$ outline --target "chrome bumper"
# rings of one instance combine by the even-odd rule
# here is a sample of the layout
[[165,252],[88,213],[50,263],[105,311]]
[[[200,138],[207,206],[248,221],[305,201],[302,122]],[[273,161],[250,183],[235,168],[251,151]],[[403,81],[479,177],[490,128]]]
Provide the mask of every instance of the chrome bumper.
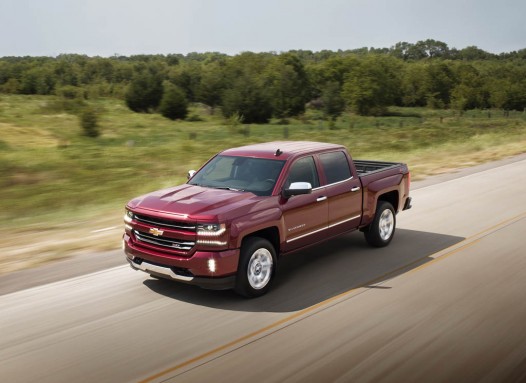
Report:
[[216,290],[221,290],[232,289],[235,285],[235,275],[214,278],[187,276],[176,274],[171,268],[149,263],[143,260],[140,264],[133,261],[127,257],[126,258],[132,269],[145,272],[153,276],[176,281],[184,283],[198,286],[202,288]]
[[132,261],[128,259],[128,261],[133,269],[138,270],[161,277],[175,280],[183,282],[190,283],[196,278],[194,277],[184,276],[174,273],[173,270],[168,267],[161,266],[152,264],[145,261],[143,261],[139,264]]

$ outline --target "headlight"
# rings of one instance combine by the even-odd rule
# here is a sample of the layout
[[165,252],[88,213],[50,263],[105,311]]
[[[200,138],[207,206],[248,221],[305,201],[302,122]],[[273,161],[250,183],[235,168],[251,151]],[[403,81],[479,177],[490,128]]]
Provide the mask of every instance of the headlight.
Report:
[[225,234],[226,232],[226,224],[197,224],[197,244],[202,246],[211,247],[223,247],[227,245],[227,239]]
[[216,237],[220,236],[225,233],[226,229],[226,225],[224,224],[199,224],[197,227],[197,234],[198,236],[207,237]]
[[126,223],[130,223],[132,222],[134,218],[134,213],[127,209],[125,209],[124,220]]

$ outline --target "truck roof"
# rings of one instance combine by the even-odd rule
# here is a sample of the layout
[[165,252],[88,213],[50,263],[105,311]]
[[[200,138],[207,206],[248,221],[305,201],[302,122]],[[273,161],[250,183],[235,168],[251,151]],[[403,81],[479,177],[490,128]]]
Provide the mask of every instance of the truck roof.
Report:
[[254,144],[225,150],[220,154],[224,155],[263,158],[273,158],[282,160],[286,160],[291,157],[306,153],[313,153],[328,150],[341,149],[345,149],[345,147],[341,145],[327,143],[304,141],[276,141],[264,143]]

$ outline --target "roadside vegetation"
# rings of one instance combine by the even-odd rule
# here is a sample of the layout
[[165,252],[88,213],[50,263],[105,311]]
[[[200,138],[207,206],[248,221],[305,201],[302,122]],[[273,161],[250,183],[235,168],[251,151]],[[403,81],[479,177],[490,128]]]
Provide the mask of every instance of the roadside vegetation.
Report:
[[100,135],[94,138],[84,133],[81,121],[77,115],[54,111],[54,105],[61,100],[55,96],[0,95],[0,182],[2,193],[0,201],[0,273],[27,267],[66,256],[78,251],[115,249],[119,247],[124,203],[132,197],[154,190],[185,182],[187,169],[196,169],[216,152],[229,147],[250,143],[274,140],[314,140],[345,144],[356,158],[401,161],[408,163],[415,179],[524,152],[526,145],[526,115],[522,112],[504,112],[500,110],[471,110],[463,113],[425,108],[389,108],[392,116],[374,117],[346,113],[335,120],[325,120],[321,111],[309,110],[299,118],[290,118],[286,124],[275,118],[268,124],[243,124],[236,118],[225,119],[219,114],[210,115],[209,108],[198,104],[191,105],[189,112],[195,121],[173,121],[156,114],[140,114],[130,111],[121,100],[113,99],[100,99],[88,102],[90,109],[98,111],[96,125]]
[[0,249],[0,273],[19,269],[66,256],[78,251],[106,250],[119,248],[124,204],[133,196],[184,182],[188,169],[196,169],[215,153],[228,147],[274,140],[310,140],[345,144],[355,158],[401,161],[409,164],[413,180],[525,152],[526,145],[526,50],[495,56],[471,47],[459,51],[432,40],[415,44],[400,43],[390,49],[329,52],[245,53],[232,57],[216,53],[182,55],[93,58],[77,55],[62,55],[55,58],[0,58]]

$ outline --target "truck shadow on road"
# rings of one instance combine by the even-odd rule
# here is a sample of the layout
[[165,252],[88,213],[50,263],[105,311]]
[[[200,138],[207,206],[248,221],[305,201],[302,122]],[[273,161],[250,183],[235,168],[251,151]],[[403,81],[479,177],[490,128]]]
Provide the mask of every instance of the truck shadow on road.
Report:
[[[158,293],[177,300],[218,309],[251,312],[291,312],[304,309],[347,291],[380,283],[415,268],[432,260],[432,255],[462,241],[465,238],[433,233],[401,229],[397,229],[394,239],[388,247],[380,249],[369,247],[360,232],[348,234],[296,253],[283,257],[280,261],[277,274],[271,289],[265,296],[255,299],[243,299],[231,291],[212,291],[164,280],[148,279],[143,282],[150,289]],[[387,282],[379,288],[390,288]]]

